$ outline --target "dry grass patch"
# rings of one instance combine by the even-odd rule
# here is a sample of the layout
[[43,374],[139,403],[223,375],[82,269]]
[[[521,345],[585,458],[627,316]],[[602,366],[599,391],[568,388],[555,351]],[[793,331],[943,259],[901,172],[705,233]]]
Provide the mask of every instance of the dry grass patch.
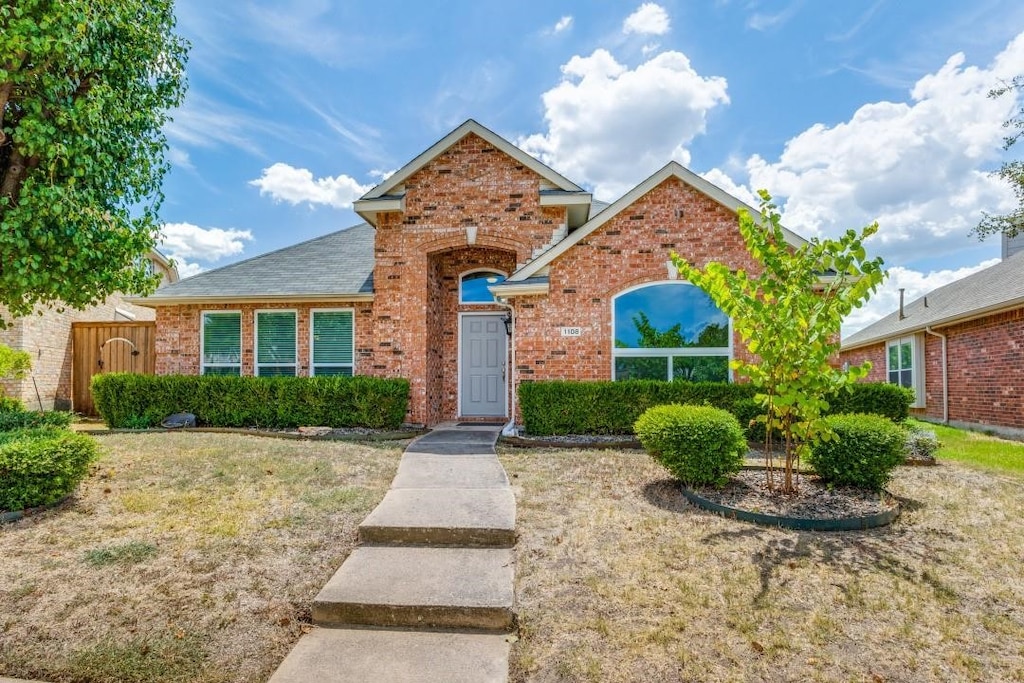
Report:
[[265,681],[308,623],[311,600],[354,547],[357,525],[385,494],[401,456],[401,444],[369,446],[345,442],[298,442],[239,435],[179,434],[123,434],[98,437],[105,454],[74,497],[59,508],[0,528],[0,554],[4,575],[0,585],[0,674],[55,682],[147,681]]
[[518,506],[517,597],[522,637],[513,652],[512,678],[521,681],[1024,681],[1024,576],[1021,571],[1024,530],[1022,480],[946,464],[929,468],[899,468],[888,489],[903,500],[904,513],[894,526],[865,532],[822,533],[781,530],[727,520],[689,507],[663,469],[641,452],[576,451],[506,450],[500,456],[516,490]]

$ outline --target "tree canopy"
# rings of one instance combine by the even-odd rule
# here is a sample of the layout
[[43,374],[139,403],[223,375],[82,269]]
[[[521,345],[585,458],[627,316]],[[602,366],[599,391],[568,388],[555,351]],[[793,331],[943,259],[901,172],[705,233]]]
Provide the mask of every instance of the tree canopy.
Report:
[[181,103],[185,89],[184,67],[188,44],[174,32],[173,0],[1,0],[0,5],[0,301],[12,316],[28,314],[36,304],[87,307],[115,292],[149,292],[159,282],[147,273],[140,260],[154,245],[159,230],[158,211],[162,199],[161,184],[168,167],[165,157],[167,145],[162,129],[170,109]]
[[[983,219],[973,231],[982,240],[991,235],[1005,234],[1013,238],[1024,231],[1024,160],[1018,159],[1005,162],[994,174],[1008,183],[1014,192],[1018,205],[1007,214],[997,215],[985,213]],[[1004,149],[1009,150],[1024,134],[1024,104],[1018,108],[1015,115],[1003,123],[1008,132],[1004,139]],[[1024,92],[1024,76],[1017,76],[1009,82],[989,92],[989,97],[1017,96],[1019,92]]]

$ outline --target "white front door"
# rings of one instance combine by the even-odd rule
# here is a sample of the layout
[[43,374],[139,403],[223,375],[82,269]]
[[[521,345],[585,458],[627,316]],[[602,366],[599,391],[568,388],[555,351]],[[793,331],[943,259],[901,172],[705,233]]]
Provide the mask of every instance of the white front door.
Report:
[[459,368],[460,416],[505,417],[507,392],[506,375],[507,349],[507,335],[504,323],[504,314],[465,314],[460,317],[460,351]]

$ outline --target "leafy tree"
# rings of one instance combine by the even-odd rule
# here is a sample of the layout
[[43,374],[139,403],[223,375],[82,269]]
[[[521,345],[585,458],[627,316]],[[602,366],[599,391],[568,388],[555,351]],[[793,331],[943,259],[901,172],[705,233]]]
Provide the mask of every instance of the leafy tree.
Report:
[[[1024,160],[1017,159],[1006,162],[993,174],[1009,183],[1017,199],[1017,207],[1004,215],[993,215],[985,213],[981,222],[971,231],[982,240],[992,235],[1005,234],[1012,238],[1024,231]],[[1010,132],[1004,138],[1004,149],[1009,150],[1024,134],[1024,106],[1021,106],[1013,117],[1004,122],[1004,126]],[[989,92],[989,97],[1016,96],[1018,92],[1024,92],[1024,76],[1017,76],[1008,83]]]
[[[767,451],[770,455],[772,436],[778,430],[786,448],[781,490],[788,493],[796,490],[795,472],[812,445],[832,437],[821,415],[829,406],[824,398],[868,374],[870,362],[843,370],[832,365],[839,348],[839,329],[843,318],[869,298],[885,278],[881,258],[868,259],[862,242],[879,229],[876,222],[859,232],[850,230],[837,240],[815,240],[796,248],[786,243],[776,206],[768,193],[762,189],[760,221],[740,208],[738,226],[748,251],[761,268],[757,275],[713,261],[700,270],[675,253],[671,256],[681,276],[708,293],[717,306],[733,319],[733,326],[754,357],[749,360],[737,357],[731,367],[759,387],[756,397],[766,412]],[[768,488],[776,489],[774,464],[769,458]]]
[[[4,344],[0,344],[0,380],[23,379],[31,369],[31,355],[25,351],[16,350]],[[0,387],[0,395],[4,394],[2,385]]]
[[28,314],[36,304],[88,307],[116,291],[147,292],[156,287],[159,278],[147,274],[139,258],[152,248],[158,231],[157,211],[162,200],[161,183],[168,167],[164,156],[167,145],[161,130],[170,109],[181,103],[185,87],[184,72],[187,44],[174,33],[173,0],[21,0],[0,3],[0,301],[12,316]]

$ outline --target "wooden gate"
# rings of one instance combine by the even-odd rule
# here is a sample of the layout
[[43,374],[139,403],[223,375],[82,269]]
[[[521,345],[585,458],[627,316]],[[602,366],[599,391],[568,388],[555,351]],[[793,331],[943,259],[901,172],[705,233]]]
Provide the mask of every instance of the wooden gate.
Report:
[[72,324],[72,390],[73,410],[86,415],[96,415],[90,387],[91,378],[97,374],[109,372],[129,372],[141,374],[155,374],[155,321],[143,322],[78,322]]

